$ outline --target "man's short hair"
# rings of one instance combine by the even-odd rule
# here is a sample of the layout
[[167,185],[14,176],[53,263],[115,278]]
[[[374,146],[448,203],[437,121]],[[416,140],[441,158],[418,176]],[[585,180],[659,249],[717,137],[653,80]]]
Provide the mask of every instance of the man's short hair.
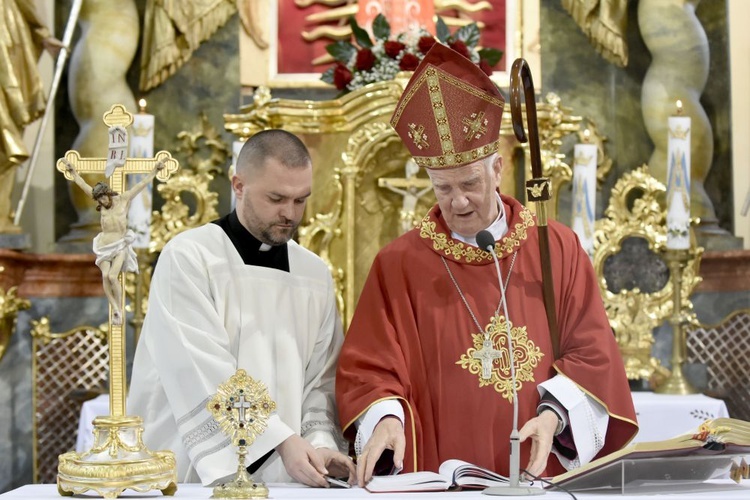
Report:
[[290,168],[307,167],[311,162],[311,156],[305,145],[296,135],[280,129],[263,130],[249,138],[242,147],[237,160],[237,172],[246,171],[262,168],[268,159],[274,159],[283,165]]

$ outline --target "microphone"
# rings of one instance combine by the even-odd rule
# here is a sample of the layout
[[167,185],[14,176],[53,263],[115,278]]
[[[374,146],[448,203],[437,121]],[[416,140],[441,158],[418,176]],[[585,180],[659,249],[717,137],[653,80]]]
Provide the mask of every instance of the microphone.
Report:
[[516,381],[514,351],[506,298],[505,289],[502,280],[498,257],[495,251],[495,239],[489,231],[483,230],[476,234],[477,245],[492,254],[502,298],[503,310],[506,320],[508,353],[511,372],[511,378],[513,397],[513,422],[510,441],[509,485],[505,485],[486,488],[482,494],[496,496],[520,496],[541,495],[546,493],[545,489],[535,487],[519,486],[520,478],[520,446],[518,426],[518,402],[516,388]]

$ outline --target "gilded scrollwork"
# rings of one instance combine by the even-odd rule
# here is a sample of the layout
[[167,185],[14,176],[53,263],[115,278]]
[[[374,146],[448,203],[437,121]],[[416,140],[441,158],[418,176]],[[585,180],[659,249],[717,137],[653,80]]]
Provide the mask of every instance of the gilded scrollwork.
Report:
[[[613,161],[606,153],[604,147],[604,143],[608,140],[607,136],[600,133],[596,124],[593,120],[587,118],[585,127],[579,129],[577,134],[579,142],[588,142],[597,146],[597,159],[596,170],[597,182],[600,186],[604,182],[612,167]],[[588,136],[584,133],[588,130]]]
[[[607,313],[625,363],[627,378],[649,380],[654,376],[661,377],[667,372],[652,355],[651,350],[654,342],[653,329],[659,326],[672,314],[673,306],[672,282],[668,279],[662,289],[646,292],[637,287],[613,291],[605,275],[605,265],[609,259],[620,253],[626,240],[633,238],[645,240],[649,250],[660,259],[666,243],[665,211],[662,206],[665,192],[664,185],[651,176],[647,166],[643,166],[623,175],[613,188],[609,204],[604,217],[596,222],[594,264]],[[682,307],[688,322],[696,321],[689,296],[701,280],[698,270],[702,249],[698,248],[684,270],[682,285]]]
[[[151,225],[151,239],[149,251],[157,254],[169,240],[177,234],[188,229],[200,226],[218,218],[218,194],[210,189],[210,182],[222,172],[222,168],[228,157],[228,149],[217,130],[209,122],[205,114],[200,114],[200,125],[193,130],[180,132],[177,137],[182,143],[178,150],[187,159],[182,165],[188,165],[167,181],[158,185],[157,190],[164,201],[161,210],[153,213]],[[191,199],[186,203],[185,194]]]
[[[0,361],[5,354],[10,343],[11,338],[15,330],[18,312],[30,308],[30,301],[17,296],[17,287],[10,287],[6,292],[0,287]],[[5,269],[0,265],[0,273]]]
[[[548,217],[557,219],[559,193],[562,186],[570,182],[572,178],[572,169],[565,161],[565,155],[560,151],[564,137],[579,130],[582,118],[572,114],[572,109],[562,105],[561,99],[556,93],[548,93],[542,102],[537,103],[538,130],[539,134],[540,153],[543,169],[543,176],[550,179],[552,186],[551,201],[548,205]],[[529,148],[529,143],[517,145],[524,150],[525,161],[525,179],[531,179],[531,168]],[[501,130],[501,135],[508,136],[514,136],[510,113],[506,112],[503,118],[503,124]],[[519,199],[526,194],[520,193],[515,193]],[[506,156],[509,152],[501,150]]]

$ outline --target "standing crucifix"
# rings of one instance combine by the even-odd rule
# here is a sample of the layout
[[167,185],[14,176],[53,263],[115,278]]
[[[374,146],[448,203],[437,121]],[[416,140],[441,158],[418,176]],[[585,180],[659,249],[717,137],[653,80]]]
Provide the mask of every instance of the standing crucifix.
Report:
[[[77,151],[68,151],[63,158],[58,160],[56,168],[98,202],[101,215],[102,232],[94,239],[94,250],[97,255],[96,263],[102,271],[103,285],[110,308],[110,331],[109,340],[110,362],[110,416],[115,417],[125,417],[125,340],[122,327],[125,304],[124,284],[121,272],[133,270],[134,253],[130,245],[134,236],[127,226],[128,208],[134,196],[156,177],[165,182],[179,167],[178,162],[167,151],[161,151],[153,158],[126,158],[127,138],[125,130],[133,121],[133,117],[122,105],[116,104],[104,115],[103,120],[110,130],[110,147],[108,158],[81,158]],[[81,173],[105,173],[109,174],[109,186],[102,181],[92,188],[80,177]],[[143,174],[150,174],[128,191],[124,191],[127,174]]]
[[432,187],[430,179],[416,177],[420,169],[411,157],[405,164],[405,177],[401,178],[378,178],[378,186],[387,189],[400,195],[403,197],[402,207],[400,211],[401,226],[401,235],[415,227],[417,220],[416,207],[419,199],[430,191]]

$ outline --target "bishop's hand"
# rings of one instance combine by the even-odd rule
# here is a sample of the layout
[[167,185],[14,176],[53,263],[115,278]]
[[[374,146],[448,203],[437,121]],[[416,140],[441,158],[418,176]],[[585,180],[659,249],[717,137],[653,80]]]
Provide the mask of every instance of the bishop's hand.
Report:
[[553,411],[547,410],[541,412],[538,416],[529,420],[519,431],[520,442],[524,442],[528,438],[532,439],[530,457],[526,470],[531,474],[538,477],[546,468],[548,457],[551,451],[555,432],[558,426],[559,420],[556,414]]
[[405,435],[403,425],[397,417],[391,416],[385,416],[375,427],[372,435],[362,450],[362,454],[358,456],[357,467],[357,481],[360,487],[364,487],[372,478],[375,466],[382,453],[387,449],[393,450],[393,458],[394,466],[400,470],[403,466],[403,462],[405,451]]

